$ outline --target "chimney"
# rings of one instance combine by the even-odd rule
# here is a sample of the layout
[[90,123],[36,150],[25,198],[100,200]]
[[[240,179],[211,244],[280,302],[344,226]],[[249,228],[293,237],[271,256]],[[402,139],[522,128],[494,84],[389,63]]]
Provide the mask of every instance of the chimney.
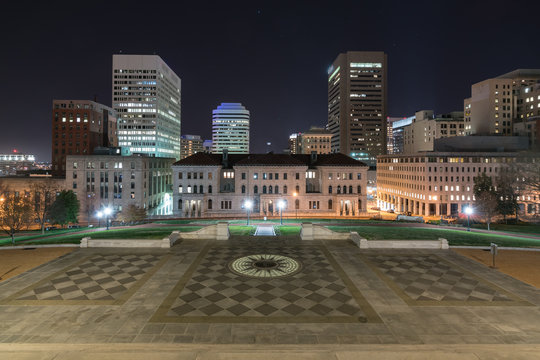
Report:
[[311,151],[310,162],[312,164],[314,164],[317,160],[317,152],[315,151]]
[[228,149],[223,149],[222,162],[223,167],[227,168],[228,166]]

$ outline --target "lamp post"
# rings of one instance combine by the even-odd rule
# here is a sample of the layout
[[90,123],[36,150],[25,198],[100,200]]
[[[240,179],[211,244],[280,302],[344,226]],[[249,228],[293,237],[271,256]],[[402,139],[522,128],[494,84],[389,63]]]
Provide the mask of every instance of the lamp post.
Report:
[[470,231],[470,216],[473,212],[473,210],[471,206],[470,205],[465,208],[465,212],[467,216],[467,231]]
[[282,212],[285,204],[283,200],[279,200],[278,203],[278,207],[280,210],[280,225],[283,225]]
[[296,219],[298,219],[298,208],[296,202],[296,197],[299,195],[297,194],[299,193],[295,192],[294,191],[293,196],[295,200],[295,205]]
[[100,224],[101,219],[103,215],[103,212],[102,211],[98,211],[96,214],[96,216],[98,219],[98,227],[102,226]]
[[109,230],[109,216],[112,212],[112,209],[110,207],[106,207],[103,211],[106,216],[106,230]]
[[252,209],[253,204],[251,200],[245,200],[244,205],[245,209],[246,207],[247,215],[247,225],[249,225],[250,214],[250,210]]

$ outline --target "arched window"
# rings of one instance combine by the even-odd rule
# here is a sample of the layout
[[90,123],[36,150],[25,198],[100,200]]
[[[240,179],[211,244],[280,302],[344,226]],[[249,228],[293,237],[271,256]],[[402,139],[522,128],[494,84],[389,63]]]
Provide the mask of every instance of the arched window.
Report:
[[182,199],[179,199],[178,202],[178,210],[182,210],[182,206],[183,204]]
[[345,186],[347,185],[343,186],[343,194],[346,194],[347,192],[347,186]]
[[263,194],[266,194],[267,192],[267,187],[265,184],[263,187]]
[[241,191],[243,195],[246,191],[246,189],[245,185],[242,185],[241,190]]
[[287,194],[287,187],[286,184],[283,188],[283,194]]
[[199,188],[199,193],[203,194],[204,190],[203,192],[203,185],[200,185]]
[[256,184],[254,187],[254,194],[258,194],[258,187]]
[[269,194],[272,194],[273,192],[273,187],[271,184],[269,187]]
[[300,190],[300,186],[298,185],[296,185],[296,191],[299,195]]
[[362,211],[362,200],[359,199],[358,202],[358,212]]
[[353,192],[353,187],[351,186],[349,186],[349,193],[352,194]]
[[211,194],[212,192],[212,185],[209,185],[208,188],[208,193]]
[[212,210],[212,199],[209,199],[208,202],[208,209],[211,210]]
[[341,187],[342,186],[338,185],[337,190],[337,194],[341,194]]
[[361,187],[359,184],[357,187],[357,193],[360,194],[361,194]]
[[279,189],[278,185],[276,185],[274,190],[277,195],[279,193]]
[[197,192],[197,188],[198,189],[196,185],[194,185],[193,187],[193,191],[196,195]]
[[331,184],[328,188],[328,193],[331,194],[332,194],[332,188]]
[[295,202],[295,208],[297,211],[300,207],[300,203],[299,199],[296,199]]
[[331,210],[333,206],[333,204],[332,199],[329,199],[328,202],[328,209]]

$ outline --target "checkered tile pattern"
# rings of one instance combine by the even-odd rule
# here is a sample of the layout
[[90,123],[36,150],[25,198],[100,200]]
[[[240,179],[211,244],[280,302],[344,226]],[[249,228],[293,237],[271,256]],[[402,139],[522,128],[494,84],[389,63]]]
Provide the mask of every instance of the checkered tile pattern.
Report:
[[[331,265],[322,251],[317,246],[273,247],[234,246],[230,247],[214,246],[207,253],[167,313],[167,317],[241,317],[341,317],[363,317],[363,312]],[[246,255],[263,253],[268,254],[277,254],[294,258],[303,263],[302,271],[289,277],[266,279],[248,278],[232,273],[228,268],[228,264],[233,260]]]
[[135,283],[143,277],[145,273],[159,262],[162,256],[147,254],[145,255],[96,255],[76,266],[69,268],[64,272],[20,295],[16,300],[115,300],[131,287]]
[[368,260],[378,269],[404,291],[407,296],[414,300],[447,301],[512,301],[507,295],[501,293],[486,283],[461,271],[458,267],[454,267],[434,255],[384,255],[367,255]]

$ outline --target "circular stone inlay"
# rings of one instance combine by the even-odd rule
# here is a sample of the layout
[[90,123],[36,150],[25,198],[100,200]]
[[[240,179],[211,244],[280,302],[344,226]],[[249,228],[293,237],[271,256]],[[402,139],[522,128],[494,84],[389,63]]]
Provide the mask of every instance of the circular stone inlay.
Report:
[[286,256],[271,254],[256,254],[238,258],[229,263],[229,268],[232,272],[242,276],[246,276],[260,278],[273,278],[293,275],[297,273],[301,270],[301,266],[300,262],[292,258]]

